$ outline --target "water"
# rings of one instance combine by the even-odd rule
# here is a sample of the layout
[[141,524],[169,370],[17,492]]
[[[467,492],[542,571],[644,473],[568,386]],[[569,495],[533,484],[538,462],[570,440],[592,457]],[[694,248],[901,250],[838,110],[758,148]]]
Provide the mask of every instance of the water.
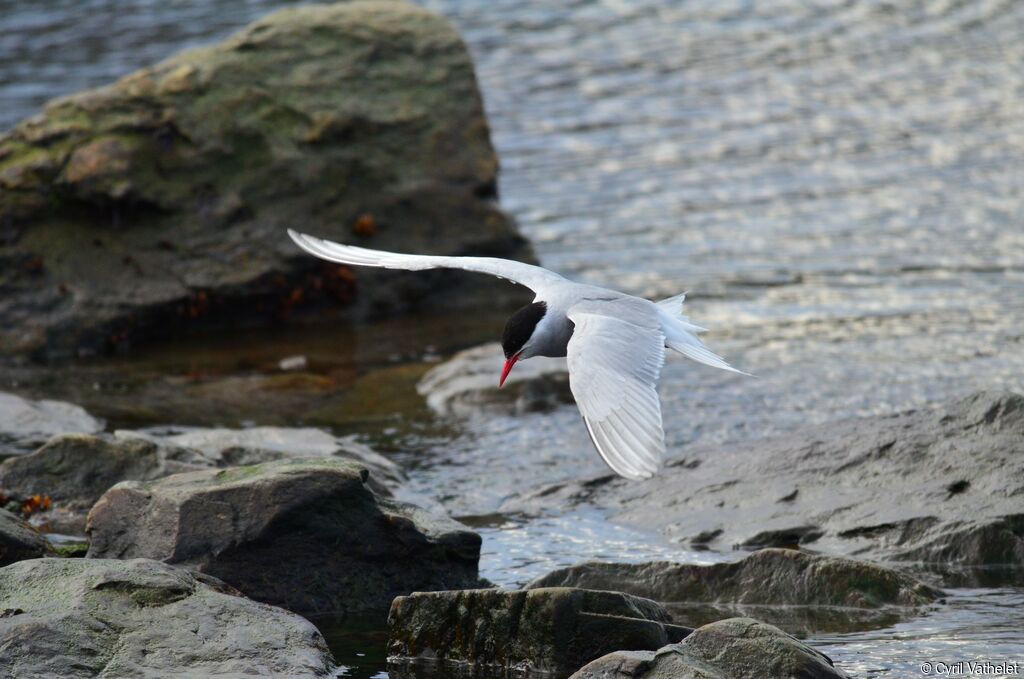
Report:
[[[1010,0],[881,2],[615,1],[428,0],[461,30],[474,55],[502,165],[501,200],[535,244],[543,264],[580,279],[657,297],[690,290],[690,316],[713,329],[708,344],[759,379],[749,380],[676,361],[666,365],[661,386],[669,448],[674,455],[687,443],[763,436],[804,424],[924,405],[982,388],[1024,390],[1024,46],[1024,4]],[[589,558],[733,558],[681,551],[654,534],[638,534],[607,524],[598,513],[565,516],[557,506],[538,521],[495,516],[508,496],[561,478],[603,472],[573,408],[516,417],[492,416],[437,423],[409,396],[404,419],[369,413],[353,422],[326,418],[319,423],[360,432],[411,468],[410,492],[437,499],[456,515],[478,517],[485,535],[483,574],[501,584],[518,585],[551,567]],[[49,97],[104,82],[188,46],[212,41],[284,2],[55,1],[43,4],[0,0],[0,129],[32,113]],[[1021,590],[956,591],[947,605],[919,618],[867,632],[816,636],[811,640],[858,675],[919,676],[919,662],[1024,658]],[[384,356],[357,349],[388,333],[340,329],[336,349],[316,345],[317,369],[343,395],[368,365],[422,361],[458,348],[450,339],[424,354],[422,338],[406,331]],[[313,389],[289,405],[219,410],[222,424],[301,419],[308,402],[324,395]],[[147,412],[123,414],[129,422],[201,419],[201,407],[171,407],[170,389],[146,391]],[[303,339],[268,340],[267,362],[311,350]],[[391,373],[393,394],[408,394],[419,373]],[[466,330],[465,345],[497,335],[498,326]],[[150,370],[179,374],[180,362],[169,359]],[[263,370],[257,361],[228,370],[248,376]],[[103,405],[111,381],[96,376]]]

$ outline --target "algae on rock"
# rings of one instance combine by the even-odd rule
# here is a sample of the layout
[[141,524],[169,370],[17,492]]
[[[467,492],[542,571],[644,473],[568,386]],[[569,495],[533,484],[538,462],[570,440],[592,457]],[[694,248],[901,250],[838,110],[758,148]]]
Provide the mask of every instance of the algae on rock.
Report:
[[[301,254],[284,233],[287,226],[376,248],[451,254],[490,254],[530,259],[530,248],[494,204],[497,164],[469,54],[455,30],[438,16],[404,1],[384,0],[285,9],[259,20],[218,45],[187,51],[104,87],[59,99],[0,138],[0,351],[7,354],[57,355],[103,351],[189,327],[263,323],[312,309],[359,315],[407,304],[441,285],[463,280],[457,272],[413,275],[348,270]],[[452,291],[445,304],[480,298],[481,291]],[[510,286],[496,282],[486,290],[512,295]]]

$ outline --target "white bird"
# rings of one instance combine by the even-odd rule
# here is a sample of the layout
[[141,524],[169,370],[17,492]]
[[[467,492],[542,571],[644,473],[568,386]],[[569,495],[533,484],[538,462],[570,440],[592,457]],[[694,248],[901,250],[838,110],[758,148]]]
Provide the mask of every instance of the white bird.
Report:
[[533,302],[515,312],[508,320],[502,338],[505,361],[499,382],[500,389],[516,362],[536,356],[567,357],[570,387],[594,446],[612,471],[624,477],[637,480],[649,478],[659,470],[665,450],[661,411],[656,386],[668,347],[702,364],[742,374],[704,345],[696,334],[706,329],[692,323],[681,313],[685,293],[657,302],[600,287],[576,283],[541,267],[499,258],[416,255],[392,253],[341,244],[288,230],[290,236],[300,248],[317,257],[342,264],[408,270],[446,268],[485,273],[523,285],[537,294]]

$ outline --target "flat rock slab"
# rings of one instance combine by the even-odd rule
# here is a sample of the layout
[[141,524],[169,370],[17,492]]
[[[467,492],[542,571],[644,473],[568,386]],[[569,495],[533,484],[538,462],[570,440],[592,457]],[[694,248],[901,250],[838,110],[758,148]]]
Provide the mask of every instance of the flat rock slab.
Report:
[[124,482],[111,488],[90,511],[88,529],[91,538],[89,558],[148,558],[187,566],[219,578],[253,598],[308,615],[329,614],[338,619],[361,615],[363,623],[378,623],[382,629],[393,597],[419,590],[449,589],[476,585],[481,537],[446,516],[376,495],[366,484],[370,473],[356,462],[327,458],[276,461],[258,465],[180,474],[149,482]]
[[651,481],[639,484],[608,477],[562,484],[507,503],[503,510],[532,512],[551,505],[591,503],[610,509],[614,520],[661,531],[674,540],[717,549],[804,545],[825,553],[862,556],[881,561],[910,561],[941,570],[951,566],[1012,566],[1009,577],[1019,579],[1024,560],[1024,516],[1019,499],[1024,496],[1024,395],[984,392],[928,410],[854,420],[808,428],[769,440],[689,448]]
[[310,233],[380,249],[454,255],[477,254],[533,259],[531,248],[495,204],[497,163],[469,52],[451,24],[410,2],[389,0],[335,3],[285,9],[262,18],[217,45],[189,50],[110,84],[50,102],[41,113],[0,136],[0,354],[60,357],[110,351],[193,329],[263,325],[295,317],[358,317],[411,305],[443,288],[446,306],[494,305],[528,298],[522,290],[498,281],[457,272],[407,273],[354,270],[318,260],[300,251],[285,235],[285,227],[299,225]]
[[63,679],[121,679],[189,677],[213,677],[231,679],[256,676],[327,677],[333,662],[322,636],[311,623],[292,613],[244,598],[217,581],[150,560],[35,559],[0,568],[0,675],[12,679],[59,677]]
[[944,594],[912,577],[889,568],[857,560],[819,555],[785,549],[764,549],[735,562],[705,565],[664,562],[632,563],[584,563],[554,571],[531,582],[526,588],[561,586],[620,591],[652,599],[664,604],[678,622],[695,627],[710,622],[739,615],[755,617],[799,636],[857,631],[886,627],[921,613],[923,608],[937,601]]
[[652,601],[617,592],[594,591],[571,588],[543,588],[529,591],[475,590],[421,593],[397,598],[392,605],[389,620],[388,664],[396,676],[402,676],[418,663],[426,663],[440,672],[469,667],[474,671],[495,671],[538,672],[564,678],[587,662],[615,649],[654,649],[684,637],[690,630],[673,624],[664,608]]
[[652,562],[636,564],[591,562],[556,570],[529,583],[525,589],[544,587],[576,587],[620,591],[664,602],[720,603],[875,608],[885,606],[924,606],[943,596],[942,592],[898,571],[862,561],[813,554],[787,549],[763,549],[735,562],[705,565]]
[[0,392],[0,458],[26,454],[34,450],[44,443],[53,435],[65,433],[95,433],[103,430],[104,425],[103,421],[92,416],[81,407],[70,403],[50,400],[29,400],[13,394]]
[[572,675],[572,679],[841,679],[848,676],[835,667],[831,659],[772,626],[749,618],[733,618],[702,626],[680,643],[667,646],[655,652],[615,652],[593,661]]
[[465,416],[481,412],[502,411],[516,413],[540,411],[565,403],[574,403],[570,389],[565,358],[536,357],[518,364],[508,377],[503,388],[499,390],[497,384],[504,358],[500,343],[494,342],[462,351],[443,363],[431,369],[419,382],[417,389],[425,398],[429,407],[437,413]]
[[43,557],[51,554],[53,550],[48,541],[27,522],[20,517],[8,511],[0,509],[0,566],[5,566],[23,560]]

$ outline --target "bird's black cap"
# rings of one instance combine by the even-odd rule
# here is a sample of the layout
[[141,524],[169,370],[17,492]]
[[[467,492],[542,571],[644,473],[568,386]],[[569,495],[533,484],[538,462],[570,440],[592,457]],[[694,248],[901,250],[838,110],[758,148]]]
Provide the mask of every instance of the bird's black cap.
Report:
[[519,352],[532,335],[537,325],[547,312],[547,305],[543,302],[535,302],[519,309],[508,319],[502,336],[502,346],[506,359],[510,358]]

